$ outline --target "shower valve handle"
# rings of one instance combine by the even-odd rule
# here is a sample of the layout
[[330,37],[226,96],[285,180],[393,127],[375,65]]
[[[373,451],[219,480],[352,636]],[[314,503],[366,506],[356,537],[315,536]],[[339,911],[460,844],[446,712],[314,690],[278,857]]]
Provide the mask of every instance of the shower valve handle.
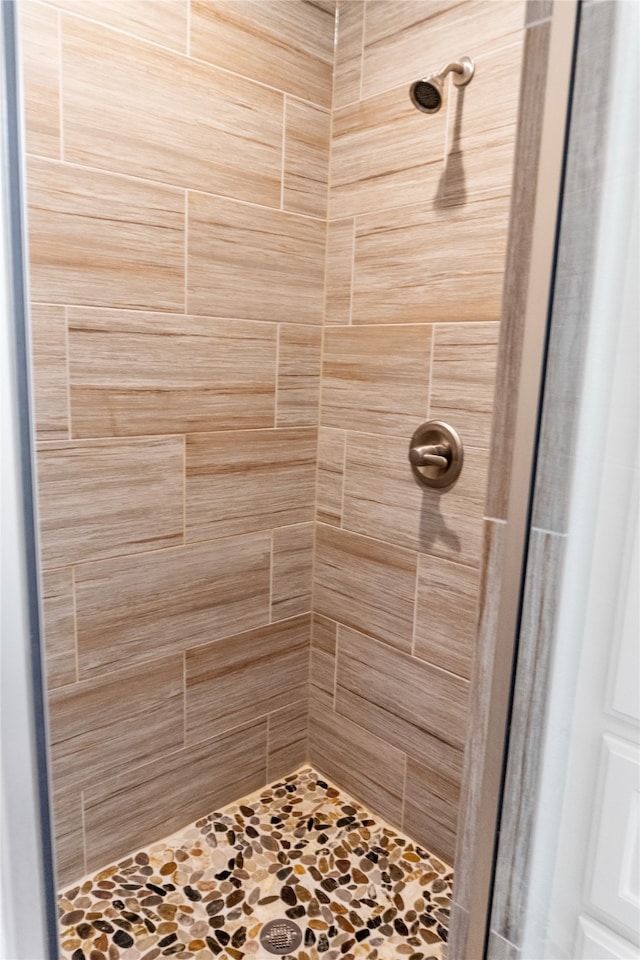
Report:
[[463,457],[463,448],[459,435],[452,427],[442,421],[433,420],[425,422],[415,431],[410,441],[408,458],[415,478],[423,485],[438,488],[446,488],[451,486],[457,478],[462,467]]
[[414,447],[411,448],[409,456],[410,462],[414,465],[419,467],[432,466],[440,467],[442,469],[447,469],[451,460],[451,447],[447,444],[445,445],[429,445]]

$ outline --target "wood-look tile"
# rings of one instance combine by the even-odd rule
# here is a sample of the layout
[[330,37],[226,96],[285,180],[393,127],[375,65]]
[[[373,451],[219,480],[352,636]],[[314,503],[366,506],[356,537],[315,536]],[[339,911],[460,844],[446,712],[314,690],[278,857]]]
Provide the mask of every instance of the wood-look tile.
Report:
[[316,105],[286,97],[283,185],[283,206],[285,210],[318,217],[327,217],[330,119],[330,113]]
[[267,623],[269,619],[270,563],[270,535],[262,533],[158,551],[143,556],[125,557],[81,565],[76,568],[76,598],[78,633],[78,664],[81,678],[109,672],[117,668],[142,664],[173,653]]
[[132,554],[175,545],[183,540],[183,513],[184,459],[182,438],[167,437],[158,439],[71,441],[51,441],[38,446],[38,480],[41,546],[43,567],[50,567],[126,554]]
[[450,60],[465,53],[476,56],[487,48],[502,46],[524,25],[524,0],[498,4],[487,0],[468,0],[462,4],[457,0],[433,0],[427,3],[417,3],[412,0],[384,0],[366,5],[365,38],[363,60],[363,88],[373,94],[404,83],[408,84],[417,78],[439,70]]
[[200,315],[304,323],[321,323],[323,308],[324,262],[326,226],[320,220],[256,207],[230,200],[198,193],[189,193],[188,267],[188,312]]
[[87,869],[94,870],[179,829],[193,821],[264,786],[266,782],[267,724],[264,720],[228,731],[220,736],[174,752],[167,751],[142,767],[116,775],[101,783],[95,784],[85,792],[84,807],[87,854]]
[[352,317],[354,323],[389,323],[475,321],[496,320],[500,318],[507,228],[508,204],[506,198],[491,198],[458,205],[441,205],[437,208],[427,203],[362,216],[357,220]]
[[[458,822],[455,859],[458,866],[454,888],[454,900],[462,911],[468,913],[477,876],[477,853],[486,834],[486,827],[478,815],[482,793],[486,759],[495,748],[488,734],[488,720],[491,703],[491,681],[496,652],[497,620],[500,603],[500,580],[503,568],[506,525],[503,521],[486,520],[484,527],[477,640],[474,654],[469,692],[468,718],[464,752],[464,764],[461,785],[460,814]],[[453,932],[454,956],[462,956],[466,926]]]
[[416,600],[416,617],[414,639],[414,655],[462,677],[469,678],[476,631],[479,588],[479,569],[422,554],[418,559],[418,580]]
[[267,781],[272,782],[289,774],[307,762],[308,699],[306,697],[268,715],[268,725]]
[[64,128],[64,159],[91,166],[275,207],[280,207],[282,152],[283,94],[168,50],[153,46],[79,19],[63,17]]
[[33,367],[33,380],[36,438],[44,440],[65,439],[69,438],[69,409],[67,363],[67,337],[65,307],[33,303],[30,308],[31,356]]
[[505,803],[500,823],[500,839],[497,858],[491,923],[494,930],[505,939],[516,944],[522,943],[527,910],[528,873],[530,866],[530,846],[537,813],[536,797],[541,764],[549,678],[560,592],[566,537],[533,528],[529,542],[517,668],[509,735],[509,751],[504,788]]
[[311,642],[311,664],[310,683],[314,686],[329,694],[333,700],[335,681],[335,663],[337,632],[337,623],[314,612],[312,619]]
[[86,875],[84,843],[82,799],[81,791],[73,783],[66,787],[53,782],[51,795],[56,883],[57,889],[63,889]]
[[355,221],[351,219],[342,219],[329,222],[327,228],[326,274],[325,289],[325,324],[346,324],[350,323],[352,288],[352,273],[355,238]]
[[313,688],[310,701],[309,756],[313,767],[344,787],[351,795],[391,824],[400,827],[402,811],[402,787],[404,780],[406,758],[402,752],[368,731],[333,712],[331,698],[320,690]]
[[186,655],[186,743],[198,742],[282,708],[306,696],[309,675],[310,615],[305,615],[190,649]]
[[343,481],[346,435],[344,431],[329,428],[321,427],[319,431],[316,507],[316,518],[321,522],[340,527],[342,520]]
[[313,552],[314,531],[311,523],[273,529],[271,621],[279,620],[309,612],[311,605]]
[[499,331],[499,322],[487,323],[435,325],[429,413],[429,419],[440,419],[453,425],[465,443],[477,448],[488,448],[490,444],[494,398]]
[[317,529],[314,583],[314,610],[323,616],[333,619],[375,636],[400,649],[410,650],[412,641],[417,560],[415,554],[392,545],[320,524]]
[[176,189],[33,157],[27,163],[30,271],[33,300],[46,302],[172,311],[184,309],[184,193]]
[[421,845],[450,864],[454,864],[456,827],[459,801],[459,783],[444,776],[438,771],[417,762],[409,757],[407,763],[403,825],[403,830]]
[[134,436],[274,426],[276,382],[276,326],[264,323],[69,307],[70,382],[73,437]]
[[459,780],[466,723],[466,710],[469,685],[467,681],[340,624],[338,628],[337,658],[336,711],[452,780]]
[[31,0],[23,0],[18,7],[20,22],[20,46],[24,92],[25,145],[27,152],[56,159],[60,158],[60,104],[59,93],[60,83],[59,60],[59,16],[56,10]]
[[361,0],[340,0],[336,49],[335,54],[333,101],[333,110],[359,99],[360,93],[365,3]]
[[525,37],[518,123],[514,163],[514,176],[505,272],[503,318],[498,355],[496,378],[501,387],[496,392],[490,457],[491,471],[486,508],[487,517],[506,518],[518,390],[528,283],[536,184],[544,103],[538,92],[546,79],[550,29],[549,22],[527,29]]
[[431,346],[431,326],[424,324],[399,327],[391,325],[326,329],[324,339],[321,425],[380,434],[389,434],[409,438],[417,426],[426,419],[429,383],[429,365]]
[[186,52],[187,38],[188,0],[129,0],[125,3],[115,3],[111,0],[48,0],[54,5],[72,14],[77,14],[83,17],[168,48]]
[[285,0],[274,0],[267,4],[258,0],[191,0],[191,56],[210,62],[236,73],[241,65],[248,64],[254,80],[326,107],[331,105],[334,27],[334,14],[310,3],[291,4]]
[[130,769],[184,745],[184,685],[182,656],[176,656],[145,665],[144,669],[129,669],[52,690],[49,694],[50,742],[53,780],[62,787],[72,784],[77,788],[88,787],[117,775],[125,768]]
[[282,428],[275,430],[252,430],[205,434],[190,434],[186,440],[186,540],[201,540],[313,521],[315,482],[316,430],[309,428]]
[[278,368],[276,426],[294,426],[317,425],[320,387],[321,355],[321,328],[294,324],[280,324],[278,328]]
[[472,82],[458,92],[449,80],[447,158],[444,175],[444,196],[461,201],[468,197],[476,198],[481,195],[508,196],[511,190],[518,110],[519,90],[524,31],[519,31],[516,42],[505,47],[475,56],[476,71]]
[[527,0],[526,7],[526,25],[528,26],[543,20],[548,19],[552,16],[553,4],[553,0]]
[[437,198],[444,165],[446,114],[443,110],[427,119],[411,103],[406,87],[402,86],[334,111],[332,131],[330,218],[351,216]]
[[479,564],[481,541],[483,502],[487,483],[488,453],[465,445],[463,470],[453,487],[440,490],[426,487],[415,479],[408,461],[410,429],[404,438],[400,439],[350,433],[347,440],[343,517],[341,526],[354,532],[379,538],[402,547],[475,567]]
[[76,645],[73,573],[70,567],[43,571],[41,579],[44,628],[45,666],[48,687],[52,688],[76,682]]

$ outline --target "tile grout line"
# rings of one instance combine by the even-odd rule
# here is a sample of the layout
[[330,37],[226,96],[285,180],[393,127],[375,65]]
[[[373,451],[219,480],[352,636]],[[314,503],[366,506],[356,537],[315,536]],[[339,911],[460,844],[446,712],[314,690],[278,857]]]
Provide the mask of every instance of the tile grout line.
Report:
[[[280,360],[280,353],[282,333],[282,323],[277,323],[277,327],[275,341],[275,370],[274,393],[274,427],[265,429],[286,429],[286,426],[279,426],[278,406],[279,402]],[[295,426],[288,429],[300,429]]]
[[182,749],[187,749],[188,745],[187,740],[188,731],[187,718],[187,650],[183,650],[183,661],[183,744]]
[[343,446],[342,457],[341,491],[340,521],[339,529],[345,529],[344,524],[345,505],[346,493],[347,450],[348,440],[348,431],[345,429],[341,430]]
[[269,573],[269,624],[275,623],[273,616],[273,592],[274,570],[274,528],[270,532],[270,550]]
[[416,558],[416,568],[414,592],[414,599],[413,622],[412,633],[411,650],[410,655],[415,658],[417,620],[419,583],[420,579],[419,575],[420,567],[420,553],[417,551]]
[[431,401],[433,375],[434,357],[435,352],[436,330],[438,324],[433,324],[431,334],[430,354],[429,361],[428,379],[427,402],[426,416],[427,420],[430,419]]
[[191,59],[191,0],[186,0],[186,56]]
[[351,258],[349,284],[349,314],[348,325],[353,327],[354,298],[356,254],[356,216],[352,216],[352,223],[351,248]]
[[82,834],[83,862],[84,876],[88,875],[87,837],[86,834],[86,822],[85,799],[85,791],[84,789],[80,791],[81,830]]
[[[65,340],[65,369],[67,412],[67,441],[73,440],[72,417],[71,386],[71,370],[70,347],[69,322],[69,313],[68,306],[64,304],[63,309]],[[29,313],[31,317],[34,304],[30,301],[29,306]]]

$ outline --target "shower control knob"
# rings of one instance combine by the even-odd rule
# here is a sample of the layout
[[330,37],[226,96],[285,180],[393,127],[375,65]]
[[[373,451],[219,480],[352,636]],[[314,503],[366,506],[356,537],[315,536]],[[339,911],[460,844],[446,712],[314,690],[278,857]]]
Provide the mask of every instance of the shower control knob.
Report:
[[433,420],[424,423],[414,432],[409,449],[409,460],[415,477],[422,484],[437,488],[443,488],[451,486],[459,476],[463,461],[463,447],[459,436],[453,428],[441,421]]

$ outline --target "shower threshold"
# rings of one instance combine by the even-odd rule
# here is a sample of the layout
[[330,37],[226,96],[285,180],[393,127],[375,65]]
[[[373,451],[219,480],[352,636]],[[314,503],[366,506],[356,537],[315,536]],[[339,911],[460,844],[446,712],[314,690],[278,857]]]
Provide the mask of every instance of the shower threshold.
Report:
[[378,818],[308,766],[287,777],[102,870],[59,896],[61,960],[158,960],[162,957],[231,960],[269,960],[275,956],[260,940],[269,921],[292,921],[301,930],[301,945],[285,955],[294,960],[392,960],[444,960],[453,874],[450,867]]

